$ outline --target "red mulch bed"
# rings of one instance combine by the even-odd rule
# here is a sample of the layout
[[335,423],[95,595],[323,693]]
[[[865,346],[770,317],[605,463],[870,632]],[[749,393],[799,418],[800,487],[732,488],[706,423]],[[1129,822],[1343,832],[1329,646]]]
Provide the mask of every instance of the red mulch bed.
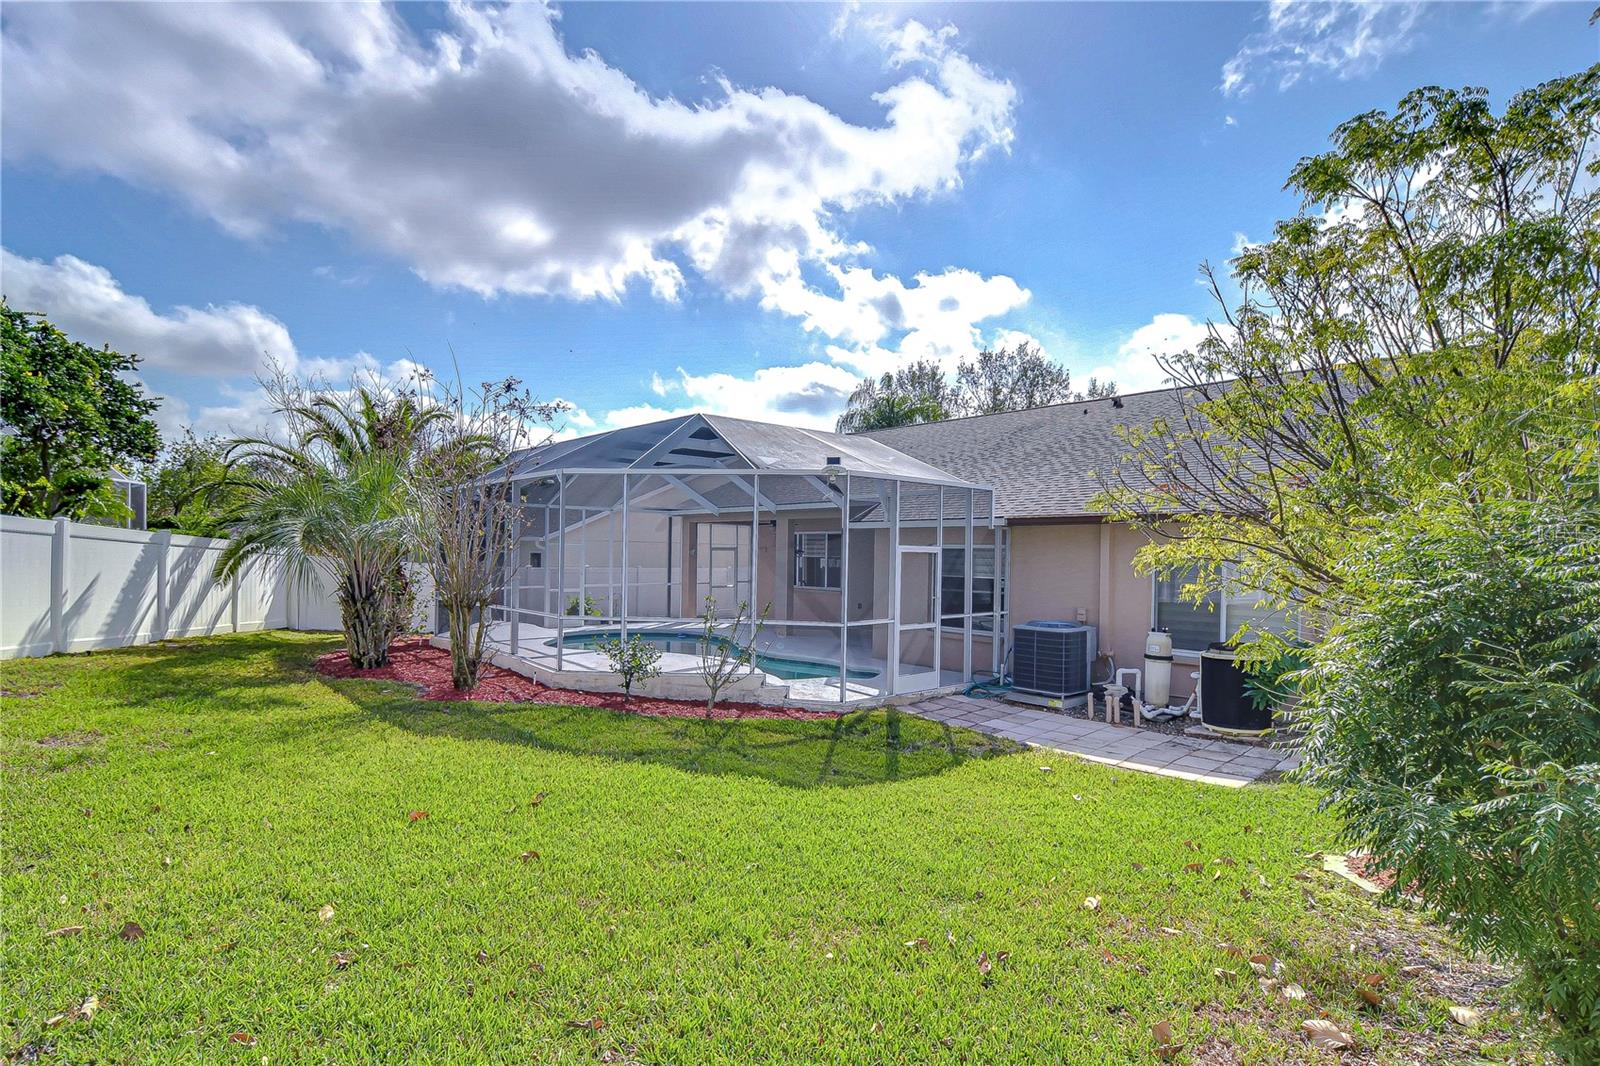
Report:
[[[399,640],[391,646],[389,665],[364,671],[353,668],[345,651],[331,652],[317,659],[316,670],[329,677],[392,680],[416,686],[422,699],[438,701],[472,700],[482,702],[539,704],[592,707],[653,717],[705,718],[705,705],[699,702],[639,697],[625,699],[621,694],[578,691],[550,687],[516,673],[487,664],[482,667],[478,686],[469,694],[460,693],[452,686],[450,652],[431,646],[424,638]],[[808,720],[836,718],[836,713],[743,703],[720,702],[711,714],[714,719],[757,718]]]

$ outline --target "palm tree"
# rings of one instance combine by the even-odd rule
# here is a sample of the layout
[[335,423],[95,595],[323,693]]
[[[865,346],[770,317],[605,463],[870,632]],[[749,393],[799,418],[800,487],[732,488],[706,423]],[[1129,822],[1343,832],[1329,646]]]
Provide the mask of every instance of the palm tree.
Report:
[[342,393],[280,378],[267,386],[275,411],[289,428],[287,441],[261,436],[235,438],[227,450],[231,480],[241,488],[240,499],[228,517],[232,540],[217,562],[216,575],[225,580],[254,559],[279,556],[295,581],[307,586],[320,573],[335,590],[348,652],[353,666],[364,669],[385,665],[390,644],[409,622],[411,597],[406,565],[415,545],[415,511],[411,475],[430,426],[451,416],[447,410],[421,405],[414,395],[360,384]]
[[924,360],[877,378],[867,377],[860,382],[849,397],[846,411],[837,419],[836,432],[854,433],[943,420],[957,412],[959,397],[952,392],[941,368],[932,360]]
[[379,451],[342,464],[307,462],[283,469],[280,476],[252,477],[243,483],[245,498],[233,517],[232,536],[214,568],[219,579],[229,578],[254,559],[271,556],[281,557],[292,579],[306,586],[319,574],[334,588],[350,662],[360,670],[386,665],[389,645],[407,622],[404,590],[395,581],[410,553],[410,510],[403,462],[393,454]]

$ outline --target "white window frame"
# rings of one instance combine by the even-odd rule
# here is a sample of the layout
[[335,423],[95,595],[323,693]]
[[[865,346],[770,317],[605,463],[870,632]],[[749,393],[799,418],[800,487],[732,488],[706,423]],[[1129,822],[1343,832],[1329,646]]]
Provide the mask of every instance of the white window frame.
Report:
[[[811,591],[840,591],[843,568],[844,539],[842,529],[825,530],[795,531],[792,535],[793,560],[792,575],[793,588]],[[829,574],[836,575],[833,584],[811,584],[802,579],[803,562],[808,559],[822,559],[823,582],[829,581]],[[808,552],[802,548],[803,538],[823,538],[823,546],[821,555]],[[838,555],[831,554],[831,548],[837,542]]]

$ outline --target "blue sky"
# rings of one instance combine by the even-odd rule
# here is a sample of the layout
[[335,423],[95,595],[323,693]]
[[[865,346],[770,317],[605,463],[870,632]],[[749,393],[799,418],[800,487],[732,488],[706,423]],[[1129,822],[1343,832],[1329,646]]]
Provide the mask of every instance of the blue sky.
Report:
[[1098,372],[1130,390],[1158,383],[1151,352],[1190,344],[1212,307],[1195,274],[1297,209],[1281,185],[1295,159],[1321,149],[1336,123],[1423,84],[1484,85],[1495,98],[1600,60],[1590,5],[1365,4],[571,5],[558,8],[98,5],[7,4],[3,19],[3,289],[11,302],[46,312],[78,338],[141,353],[148,384],[167,398],[163,428],[251,429],[264,417],[254,379],[268,355],[304,373],[404,375],[414,361],[444,371],[455,358],[470,381],[516,373],[542,395],[572,402],[568,433],[700,409],[813,425],[830,425],[854,379],[922,357],[953,365],[981,345],[1031,337],[1082,380]]

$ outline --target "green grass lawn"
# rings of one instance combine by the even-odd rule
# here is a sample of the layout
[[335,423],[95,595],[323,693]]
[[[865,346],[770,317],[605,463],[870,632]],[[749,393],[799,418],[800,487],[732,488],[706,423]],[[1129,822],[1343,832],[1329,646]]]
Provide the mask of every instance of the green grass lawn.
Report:
[[[434,1062],[1157,1062],[1152,1024],[1170,1021],[1179,1062],[1333,1061],[1306,1043],[1300,1023],[1325,1013],[1360,1039],[1363,1061],[1425,1061],[1442,1047],[1497,1060],[1526,1057],[1526,1041],[1484,980],[1486,1027],[1467,1035],[1446,1021],[1448,979],[1400,975],[1406,962],[1453,974],[1462,963],[1408,913],[1374,904],[1327,874],[1308,855],[1334,836],[1309,791],[1287,784],[1231,790],[1112,770],[1008,746],[894,711],[862,712],[834,722],[658,720],[575,708],[423,703],[398,684],[321,679],[310,667],[331,639],[275,632],[4,664],[3,1054],[45,1052],[45,1061]],[[1306,1000],[1266,993],[1226,944],[1276,957]],[[1384,973],[1382,1012],[1363,1008],[1355,985],[1367,973]],[[69,1015],[89,995],[99,1003],[91,1020]],[[131,942],[117,934],[131,920],[146,932]]]

